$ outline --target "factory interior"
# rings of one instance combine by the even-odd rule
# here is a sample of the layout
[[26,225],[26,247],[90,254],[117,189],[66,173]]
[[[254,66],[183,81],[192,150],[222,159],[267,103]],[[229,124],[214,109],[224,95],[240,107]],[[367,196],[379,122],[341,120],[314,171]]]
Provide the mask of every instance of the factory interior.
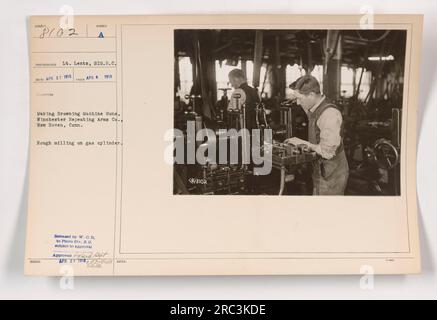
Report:
[[227,111],[233,97],[233,89],[229,83],[228,74],[233,69],[241,69],[245,73],[248,85],[258,91],[260,102],[256,105],[257,123],[260,129],[271,128],[273,141],[272,170],[270,174],[262,176],[255,175],[251,167],[241,163],[225,164],[210,163],[202,164],[175,163],[173,171],[173,194],[234,195],[312,195],[311,163],[315,155],[304,149],[289,150],[282,142],[290,136],[308,140],[308,119],[304,110],[291,99],[289,85],[303,75],[312,75],[319,81],[322,93],[340,108],[343,119],[343,145],[349,167],[349,176],[344,194],[350,196],[400,195],[401,118],[402,112],[406,43],[406,30],[284,30],[212,29],[204,30],[179,29],[174,31],[174,127],[185,133],[187,129],[187,121],[195,121],[197,128],[208,128],[216,132],[220,129],[241,129],[244,125],[244,113]]

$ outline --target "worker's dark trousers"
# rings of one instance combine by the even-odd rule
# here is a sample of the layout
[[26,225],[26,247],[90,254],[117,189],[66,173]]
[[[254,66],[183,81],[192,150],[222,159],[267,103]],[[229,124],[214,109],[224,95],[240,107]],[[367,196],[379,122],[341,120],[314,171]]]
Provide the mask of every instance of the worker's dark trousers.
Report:
[[349,169],[344,150],[343,150],[331,159],[320,159],[313,164],[313,172],[312,176],[313,182],[313,195],[344,195],[345,189],[347,184],[349,173]]

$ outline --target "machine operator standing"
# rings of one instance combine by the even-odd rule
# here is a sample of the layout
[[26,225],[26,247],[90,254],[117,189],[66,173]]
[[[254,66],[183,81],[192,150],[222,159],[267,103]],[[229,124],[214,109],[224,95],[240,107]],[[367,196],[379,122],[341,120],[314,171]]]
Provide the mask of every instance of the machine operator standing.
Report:
[[337,106],[326,101],[326,97],[321,94],[319,81],[314,77],[309,75],[304,75],[290,85],[297,103],[302,107],[307,114],[309,122],[308,129],[308,134],[309,142],[296,137],[288,138],[285,143],[290,143],[295,145],[304,144],[319,155],[319,159],[313,163],[313,170],[312,174],[313,186],[313,195],[344,195],[349,173],[349,169],[343,145],[343,120],[342,115]]
[[[245,103],[246,109],[246,128],[250,130],[256,128],[256,123],[255,110],[256,104],[260,102],[258,93],[256,89],[248,85],[244,72],[240,69],[234,69],[228,73],[229,82],[235,90],[231,98],[229,109],[241,108],[241,104]],[[239,106],[236,106],[234,97],[237,92],[240,97],[238,100]]]

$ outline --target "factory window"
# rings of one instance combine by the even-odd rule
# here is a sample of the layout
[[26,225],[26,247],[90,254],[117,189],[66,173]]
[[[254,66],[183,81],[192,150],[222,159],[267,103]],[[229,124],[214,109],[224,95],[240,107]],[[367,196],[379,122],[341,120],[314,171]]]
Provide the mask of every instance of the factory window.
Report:
[[286,98],[290,98],[291,90],[290,88],[289,90],[289,85],[300,77],[306,74],[306,71],[300,66],[296,64],[292,65],[287,64],[286,69],[286,93],[285,91]]
[[[357,86],[358,85],[362,70],[362,68],[357,68],[355,74],[355,79],[354,74],[353,68],[348,67],[344,66],[341,69],[341,96],[347,98],[352,97]],[[371,75],[371,71],[364,70],[364,71],[360,87],[360,90],[358,98],[361,100],[365,99],[370,89]]]
[[251,86],[253,85],[253,62],[249,60],[247,61],[246,62],[246,74],[248,85]]
[[287,86],[300,77],[306,74],[306,71],[300,66],[296,64],[295,64],[292,66],[288,64],[286,68],[286,80]]
[[347,66],[342,66],[341,69],[341,89],[340,87],[341,92],[341,96],[345,98],[350,97],[354,94],[354,72],[353,68],[345,67]]
[[323,93],[323,65],[315,65],[312,71],[311,70],[311,75],[313,76],[319,81],[320,87],[321,92]]
[[269,69],[266,63],[261,66],[260,73],[260,82],[258,90],[259,90],[260,94],[263,92],[263,97],[266,98],[271,98],[272,89],[270,79],[271,74],[266,76],[266,72],[271,72],[271,71],[270,67]]
[[[371,71],[367,71],[365,68],[364,71],[360,87],[360,91],[358,97],[360,100],[364,100],[367,96],[369,92],[372,78],[372,74]],[[360,77],[362,70],[362,68],[357,68],[356,71],[355,77],[355,81],[356,85],[358,85]]]
[[190,91],[193,84],[193,71],[191,62],[189,57],[179,57],[179,68],[180,84],[180,88],[178,94],[181,99],[186,102],[189,100],[185,99],[185,95],[190,94]]

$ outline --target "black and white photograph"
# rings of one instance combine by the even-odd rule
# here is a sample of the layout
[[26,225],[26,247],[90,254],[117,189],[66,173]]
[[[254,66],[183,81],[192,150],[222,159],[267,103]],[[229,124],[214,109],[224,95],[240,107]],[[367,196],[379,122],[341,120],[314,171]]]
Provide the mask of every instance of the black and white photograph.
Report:
[[295,311],[287,301],[318,300],[436,299],[437,236],[435,232],[437,203],[434,190],[437,170],[435,162],[437,78],[435,32],[437,25],[437,2],[423,0],[396,2],[385,0],[347,1],[250,1],[159,1],[109,0],[92,2],[83,0],[37,2],[26,0],[11,2],[0,14],[4,40],[1,85],[2,207],[0,217],[0,300],[96,300],[136,299],[153,301],[142,313],[159,313],[158,319],[209,318],[283,318]]
[[406,30],[375,30],[257,29],[176,29],[174,33],[174,152],[173,191],[175,195],[193,194],[198,195],[308,195],[399,196],[402,191],[400,187],[401,132],[407,35]]

